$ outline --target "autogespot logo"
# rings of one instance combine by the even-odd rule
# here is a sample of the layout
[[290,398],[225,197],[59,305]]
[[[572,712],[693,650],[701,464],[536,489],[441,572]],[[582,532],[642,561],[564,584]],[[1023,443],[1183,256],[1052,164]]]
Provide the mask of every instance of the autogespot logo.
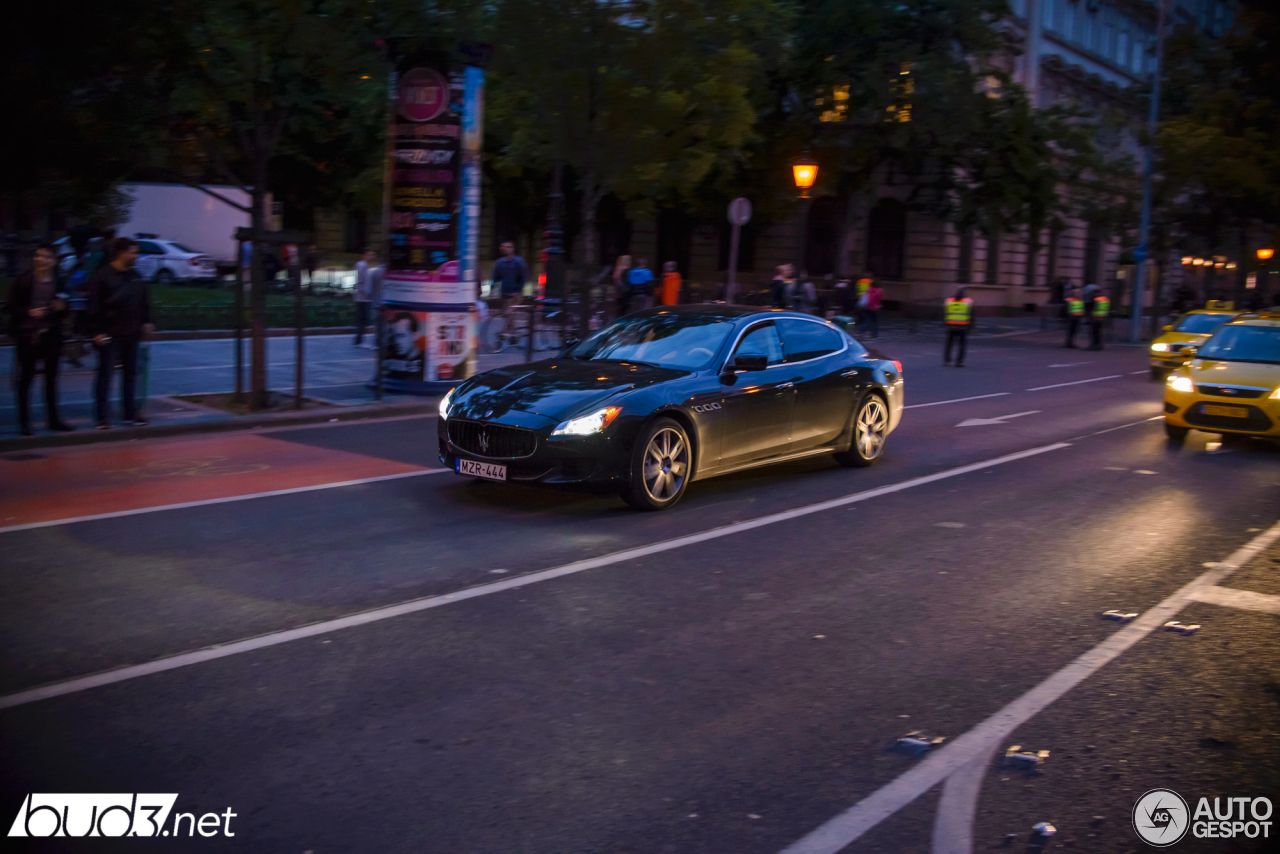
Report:
[[166,837],[183,835],[209,837],[221,835],[229,837],[235,836],[230,827],[231,819],[238,815],[229,808],[223,813],[206,813],[198,818],[192,813],[176,813],[171,825],[168,820],[178,794],[33,794],[25,798],[8,833],[8,837]]
[[1159,788],[1148,791],[1135,804],[1132,815],[1133,826],[1139,837],[1149,844],[1158,847],[1165,847],[1180,841],[1187,832],[1189,825],[1188,806],[1179,794],[1168,789]]

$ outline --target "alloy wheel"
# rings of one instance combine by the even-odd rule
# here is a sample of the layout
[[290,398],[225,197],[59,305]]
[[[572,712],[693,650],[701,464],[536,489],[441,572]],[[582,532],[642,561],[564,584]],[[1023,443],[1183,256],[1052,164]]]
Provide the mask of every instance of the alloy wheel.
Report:
[[888,421],[888,415],[886,407],[878,397],[871,397],[860,410],[855,427],[855,441],[858,453],[866,460],[872,460],[878,458],[884,447]]
[[689,449],[684,437],[673,427],[664,427],[652,435],[646,448],[643,460],[643,479],[646,491],[655,502],[668,502],[678,496],[687,477],[689,462]]

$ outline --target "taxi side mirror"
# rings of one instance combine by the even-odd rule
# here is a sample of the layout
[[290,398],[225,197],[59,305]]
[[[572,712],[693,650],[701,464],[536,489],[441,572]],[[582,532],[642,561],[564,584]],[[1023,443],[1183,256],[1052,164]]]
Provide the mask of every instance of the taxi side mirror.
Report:
[[1173,327],[1170,325],[1166,325],[1162,327],[1162,332],[1167,332],[1171,331]]
[[1199,346],[1195,345],[1187,345],[1183,347],[1182,353],[1189,357],[1194,357],[1198,354]]

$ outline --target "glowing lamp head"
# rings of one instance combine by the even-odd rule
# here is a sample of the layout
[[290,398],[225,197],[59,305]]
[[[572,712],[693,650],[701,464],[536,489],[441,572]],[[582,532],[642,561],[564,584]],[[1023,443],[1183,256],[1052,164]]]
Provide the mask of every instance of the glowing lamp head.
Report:
[[1200,258],[1194,258],[1192,262],[1194,266],[1202,266],[1205,264],[1205,260]]
[[1194,260],[1192,256],[1183,256],[1180,262],[1184,265],[1191,265]]
[[1270,248],[1259,248],[1256,252],[1257,258],[1264,261],[1272,258],[1274,254],[1274,249]]
[[818,170],[818,164],[806,150],[802,155],[793,162],[792,166],[795,185],[801,192],[802,198],[807,198],[810,190],[816,181]]

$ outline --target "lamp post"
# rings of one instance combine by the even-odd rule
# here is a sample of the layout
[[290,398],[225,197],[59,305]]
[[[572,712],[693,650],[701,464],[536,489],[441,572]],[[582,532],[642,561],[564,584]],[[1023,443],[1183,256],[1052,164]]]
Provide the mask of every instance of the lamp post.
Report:
[[[1150,98],[1147,132],[1148,138],[1143,154],[1144,160],[1143,185],[1139,240],[1134,252],[1137,262],[1133,287],[1130,332],[1130,341],[1136,343],[1141,339],[1142,305],[1148,259],[1151,216],[1155,137],[1157,133],[1164,48],[1167,0],[1159,0],[1156,37],[1157,45]],[[1153,313],[1159,314],[1159,306],[1153,306]]]
[[1259,263],[1255,283],[1257,290],[1257,299],[1264,304],[1268,299],[1269,288],[1267,263],[1274,255],[1274,248],[1258,248],[1255,253]]
[[802,270],[807,272],[807,249],[809,212],[811,203],[810,191],[816,181],[819,166],[806,147],[802,154],[792,162],[792,167],[794,183],[799,191],[803,206],[799,245],[800,265]]

